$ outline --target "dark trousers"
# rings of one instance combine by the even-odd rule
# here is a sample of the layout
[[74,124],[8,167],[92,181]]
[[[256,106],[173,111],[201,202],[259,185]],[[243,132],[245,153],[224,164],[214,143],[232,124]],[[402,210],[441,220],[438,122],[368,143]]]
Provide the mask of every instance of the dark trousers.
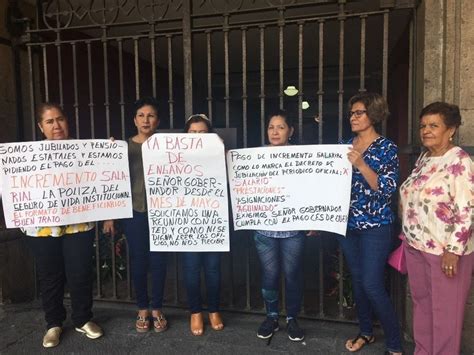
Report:
[[274,317],[278,317],[279,309],[279,290],[280,270],[283,270],[285,278],[286,310],[287,317],[295,318],[299,313],[301,306],[303,291],[303,272],[302,261],[305,238],[303,233],[287,238],[274,238],[265,236],[256,232],[254,238],[257,251],[260,260],[262,271],[262,295],[265,302],[267,316]]
[[187,298],[191,313],[198,313],[202,311],[201,284],[201,267],[204,271],[207,293],[207,303],[209,312],[215,312],[219,311],[220,295],[220,253],[212,252],[184,252],[182,255],[183,272],[187,294]]
[[392,245],[391,232],[391,225],[383,225],[383,226],[366,230],[349,230],[346,237],[338,237],[341,248],[345,257],[352,277],[353,293],[356,306],[361,334],[367,336],[373,336],[372,311],[380,321],[384,331],[387,350],[394,352],[402,351],[400,328],[398,319],[389,296],[385,288],[384,275],[387,259]]
[[92,287],[93,279],[92,274],[94,230],[86,232],[81,232],[60,237],[26,237],[27,242],[35,258],[36,268],[41,296],[42,304],[48,329],[57,326],[61,326],[66,317],[66,311],[63,303],[65,283],[70,291],[72,312],[71,317],[74,327],[81,327],[92,318]]
[[139,309],[148,309],[150,304],[148,293],[148,272],[150,271],[152,278],[152,290],[151,305],[152,309],[161,309],[162,307],[165,281],[166,277],[166,262],[167,264],[166,254],[161,252],[150,252],[149,231],[147,212],[142,212],[133,211],[133,218],[124,220],[124,229],[128,244],[131,267],[131,276],[133,281],[136,297],[136,302]]

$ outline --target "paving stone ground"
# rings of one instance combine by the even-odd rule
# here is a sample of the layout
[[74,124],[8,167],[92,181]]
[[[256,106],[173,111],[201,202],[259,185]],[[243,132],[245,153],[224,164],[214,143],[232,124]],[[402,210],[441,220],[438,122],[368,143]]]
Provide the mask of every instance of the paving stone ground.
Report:
[[[145,334],[138,334],[134,328],[135,311],[132,305],[94,306],[94,318],[104,329],[105,334],[102,338],[91,340],[74,330],[69,319],[65,323],[60,345],[55,348],[45,349],[41,346],[44,333],[43,313],[38,302],[0,306],[0,354],[173,354],[223,354],[227,355],[238,354],[350,354],[344,348],[345,341],[359,332],[356,325],[350,324],[299,319],[299,323],[306,331],[305,342],[293,342],[288,339],[282,318],[280,331],[275,334],[270,344],[256,337],[257,328],[263,319],[262,315],[251,315],[242,313],[224,312],[223,315],[226,326],[223,331],[217,332],[207,327],[204,336],[198,337],[190,335],[188,319],[189,314],[183,309],[168,308],[164,310],[170,324],[169,330],[163,333],[149,332]],[[361,355],[385,353],[383,337],[380,329],[376,329],[377,341],[357,353]],[[405,343],[406,354],[411,354],[413,350],[413,343]]]

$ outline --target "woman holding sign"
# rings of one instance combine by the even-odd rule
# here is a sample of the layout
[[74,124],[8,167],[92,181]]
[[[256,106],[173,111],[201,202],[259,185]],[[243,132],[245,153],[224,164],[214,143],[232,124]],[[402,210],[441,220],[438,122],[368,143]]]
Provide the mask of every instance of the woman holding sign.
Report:
[[349,100],[349,116],[351,128],[355,136],[344,143],[353,145],[349,150],[348,157],[353,166],[351,197],[347,233],[346,237],[338,237],[340,245],[346,259],[352,277],[354,297],[359,321],[360,333],[354,338],[347,341],[345,345],[347,350],[354,352],[375,341],[373,333],[372,312],[378,317],[384,331],[387,351],[391,354],[401,354],[402,348],[398,319],[384,285],[384,274],[385,266],[392,244],[392,225],[394,217],[390,207],[392,195],[396,192],[399,173],[399,164],[397,154],[398,148],[394,143],[379,134],[374,126],[388,117],[389,113],[387,103],[381,95],[373,93],[359,93]]
[[[91,321],[92,317],[93,260],[94,222],[70,225],[49,227],[27,227],[22,230],[28,237],[27,242],[35,259],[36,269],[43,308],[47,325],[47,331],[43,339],[43,346],[48,348],[59,345],[62,325],[66,317],[66,310],[63,304],[64,290],[66,282],[70,293],[72,313],[71,318],[76,331],[83,333],[90,339],[95,339],[101,337],[103,333],[100,327]],[[38,125],[46,140],[64,140],[69,139],[68,122],[66,116],[59,105],[48,103],[43,103],[37,108]]]
[[[150,252],[149,229],[146,198],[144,174],[142,158],[142,144],[155,133],[159,123],[158,110],[158,103],[156,99],[151,97],[146,97],[135,102],[135,107],[134,123],[138,133],[129,139],[129,148],[128,152],[130,171],[133,211],[133,218],[124,220],[124,230],[128,244],[130,259],[131,273],[135,291],[138,312],[135,324],[136,330],[141,333],[149,331],[152,325],[155,332],[161,332],[166,330],[168,326],[167,320],[161,310],[163,301],[164,287],[166,276],[166,254],[159,252]],[[114,221],[105,221],[103,228],[104,233],[115,234]],[[148,274],[150,270],[152,278],[151,317],[149,309],[150,303],[148,292]]]
[[[202,310],[201,287],[201,269],[203,269],[206,278],[207,306],[209,313],[209,319],[212,329],[218,331],[223,329],[224,325],[219,311],[220,297],[220,254],[216,252],[183,252],[182,256],[183,270],[187,295],[187,298],[191,313],[190,324],[191,333],[196,336],[202,335],[204,331],[204,324]],[[191,115],[185,122],[184,133],[213,133],[212,124],[205,114]]]
[[[254,239],[262,270],[262,294],[265,304],[267,316],[265,320],[260,326],[257,333],[258,337],[264,339],[270,338],[279,328],[279,299],[279,291],[280,269],[285,273],[286,311],[287,334],[291,341],[302,341],[304,337],[304,332],[299,326],[296,319],[301,307],[303,288],[303,278],[302,261],[305,236],[301,231],[268,231],[260,230],[255,232]],[[267,135],[269,142],[269,146],[281,146],[288,145],[294,130],[293,124],[284,111],[279,111],[270,115],[267,127]]]

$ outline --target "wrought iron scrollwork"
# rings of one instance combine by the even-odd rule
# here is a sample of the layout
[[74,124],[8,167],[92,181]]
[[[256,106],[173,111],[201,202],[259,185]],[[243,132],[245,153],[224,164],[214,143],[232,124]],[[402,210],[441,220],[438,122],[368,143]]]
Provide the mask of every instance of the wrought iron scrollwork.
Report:
[[[92,27],[118,25],[137,21],[156,22],[170,18],[179,19],[183,6],[183,0],[44,0],[43,5],[43,19],[45,27],[50,30],[62,30],[71,26]],[[219,14],[229,14],[256,9],[279,8],[284,7],[299,6],[303,4],[315,4],[321,2],[317,0],[185,0],[192,1],[192,15],[201,16],[208,16],[209,12]]]
[[243,4],[243,0],[209,0],[210,5],[211,5],[214,10],[215,11],[219,13],[227,13],[239,10],[241,9]]
[[[69,0],[51,0],[44,4],[43,5],[43,20],[45,25],[50,29],[60,29],[69,27],[69,26],[73,19],[73,16],[77,16],[76,11]],[[77,9],[80,10],[81,6]],[[85,16],[83,14],[82,18]]]
[[[150,21],[156,21],[165,18],[171,6],[173,1],[165,0],[137,0],[137,8],[138,12],[143,20]],[[178,3],[178,7],[180,6]]]

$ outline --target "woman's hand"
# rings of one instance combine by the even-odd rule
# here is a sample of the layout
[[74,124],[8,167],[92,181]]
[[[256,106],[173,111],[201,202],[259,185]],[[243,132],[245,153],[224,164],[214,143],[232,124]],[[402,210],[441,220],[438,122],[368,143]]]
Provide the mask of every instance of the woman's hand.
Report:
[[311,237],[319,237],[320,235],[321,234],[317,231],[311,230],[312,231],[308,231],[306,234],[306,236]]
[[351,164],[356,168],[360,170],[365,164],[365,162],[361,153],[358,152],[358,151],[351,147],[350,149],[349,147],[349,152],[347,155],[348,158]]
[[114,236],[116,232],[115,230],[114,221],[112,220],[106,220],[108,221],[104,221],[103,226],[103,233],[105,234],[109,234],[112,236]]
[[359,170],[362,175],[369,185],[372,190],[378,191],[378,176],[376,172],[370,168],[363,159],[363,155],[353,148],[351,147],[347,155],[348,159],[353,166]]
[[446,276],[450,278],[454,277],[457,273],[457,265],[459,258],[459,256],[453,253],[449,252],[445,250],[441,257],[441,267],[443,272]]

